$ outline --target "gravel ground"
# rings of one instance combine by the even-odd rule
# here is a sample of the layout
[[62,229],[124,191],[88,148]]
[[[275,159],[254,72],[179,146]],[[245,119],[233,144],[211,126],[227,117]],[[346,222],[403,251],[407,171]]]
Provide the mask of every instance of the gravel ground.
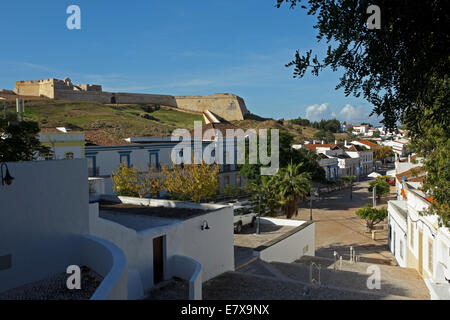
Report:
[[145,300],[187,300],[189,297],[189,282],[179,279],[172,279],[165,283],[161,284],[160,288],[154,289],[143,299]]
[[[325,287],[311,287],[304,284],[270,279],[266,277],[252,276],[252,275],[228,272],[206,282],[203,286],[203,299],[206,300],[369,300],[390,299],[394,298],[401,299],[402,297],[387,296],[383,297],[378,295],[355,292]],[[306,287],[307,294],[305,294],[305,285]]]
[[12,289],[0,294],[0,300],[89,300],[97,288],[103,280],[103,277],[86,267],[81,267],[81,290],[68,290],[66,283],[69,275],[65,273],[58,274],[36,282],[31,283]]

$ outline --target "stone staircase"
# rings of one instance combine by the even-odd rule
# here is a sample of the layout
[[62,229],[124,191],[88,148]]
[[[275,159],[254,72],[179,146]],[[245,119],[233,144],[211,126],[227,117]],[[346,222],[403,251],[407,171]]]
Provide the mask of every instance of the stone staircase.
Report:
[[[334,260],[320,257],[304,257],[293,263],[282,263],[276,262],[268,263],[258,260],[241,269],[239,273],[291,283],[296,283],[300,286],[304,286],[309,293],[311,299],[319,299],[324,296],[330,299],[429,299],[429,293],[423,280],[415,270],[402,268],[383,264],[374,264],[362,262],[352,263],[348,261],[337,262],[335,270]],[[380,274],[381,289],[369,289],[367,283],[373,271],[369,273],[367,269],[376,267]],[[314,264],[311,277],[311,263]],[[311,278],[314,279],[314,284],[311,284]]]

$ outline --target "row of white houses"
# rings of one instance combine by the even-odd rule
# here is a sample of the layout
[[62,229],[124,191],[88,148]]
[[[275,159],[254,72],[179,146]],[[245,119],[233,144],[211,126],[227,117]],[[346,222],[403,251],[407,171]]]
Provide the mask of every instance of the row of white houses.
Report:
[[422,276],[430,291],[432,299],[450,299],[450,233],[448,228],[439,226],[438,216],[424,214],[434,200],[419,190],[423,176],[423,171],[420,165],[410,165],[407,171],[405,165],[396,161],[396,169],[397,200],[392,200],[388,202],[389,247],[396,260],[401,267],[416,269]]
[[[63,159],[86,158],[88,165],[88,176],[91,178],[100,178],[103,180],[102,193],[109,194],[113,194],[111,176],[112,172],[116,170],[120,164],[126,164],[131,167],[137,168],[141,172],[145,172],[151,167],[158,169],[163,165],[172,165],[171,153],[174,148],[179,142],[173,141],[169,138],[129,138],[122,141],[117,141],[105,143],[91,144],[86,136],[87,132],[67,132],[63,128],[42,131],[39,136],[41,142],[51,148],[53,152],[53,159]],[[231,185],[237,187],[241,187],[245,186],[245,179],[241,177],[240,172],[236,164],[236,159],[233,161],[228,161],[226,150],[227,146],[224,142],[223,147],[224,164],[220,165],[219,184],[219,188],[223,188],[227,185]],[[194,140],[191,144],[195,157],[200,156],[212,141],[200,141],[199,145],[194,147]],[[237,158],[237,146],[232,140],[232,147],[234,150],[234,157]],[[227,162],[234,162],[228,165]]]
[[365,177],[374,171],[374,157],[371,148],[372,145],[377,145],[364,140],[363,143],[355,141],[348,145],[346,140],[344,143],[339,143],[335,140],[335,144],[326,144],[306,143],[303,145],[298,145],[292,146],[297,149],[305,148],[320,155],[321,158],[318,163],[325,171],[327,180],[331,181],[336,180],[340,177],[345,176]]

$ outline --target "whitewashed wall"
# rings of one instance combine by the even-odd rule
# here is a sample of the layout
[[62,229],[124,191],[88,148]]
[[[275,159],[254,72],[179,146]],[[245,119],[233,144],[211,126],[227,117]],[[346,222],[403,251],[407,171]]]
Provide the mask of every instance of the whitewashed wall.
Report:
[[69,265],[79,264],[81,256],[81,237],[88,232],[88,191],[87,168],[85,159],[63,160],[8,163],[9,171],[15,179],[11,185],[0,186],[0,256],[12,254],[12,268],[5,270],[0,270],[0,292],[33,281],[37,281],[59,272],[64,272]]
[[[165,236],[164,245],[165,262],[164,267],[164,278],[169,279],[176,274],[176,269],[172,269],[170,265],[171,258],[176,255],[189,257],[200,263],[202,268],[201,275],[202,281],[206,281],[224,272],[234,270],[234,245],[233,212],[231,206],[204,205],[173,201],[146,199],[137,199],[126,197],[120,197],[121,201],[137,203],[150,202],[154,205],[158,205],[209,209],[213,211],[187,220],[170,220],[171,222],[139,231],[134,230],[116,222],[100,218],[95,203],[90,206],[90,233],[98,237],[111,241],[124,251],[127,258],[129,270],[138,270],[141,285],[144,291],[151,289],[154,285],[153,272],[153,239],[161,236]],[[120,222],[129,226],[136,225],[136,218],[140,221],[142,217],[131,215],[122,217]],[[210,228],[209,230],[201,230],[202,221],[207,221]]]
[[313,222],[299,221],[280,219],[262,218],[261,223],[289,226],[297,228],[296,232],[288,236],[272,241],[275,243],[270,243],[264,246],[255,249],[255,251],[261,260],[269,262],[275,261],[280,262],[291,263],[296,260],[305,255],[310,256],[315,256],[315,226]]
[[389,201],[388,206],[388,211],[389,215],[388,219],[388,223],[390,227],[390,233],[389,246],[400,267],[407,267],[407,259],[408,249],[407,251],[408,241],[407,237],[408,231],[407,221],[399,211],[398,207],[401,209],[407,210],[406,201],[400,201]]

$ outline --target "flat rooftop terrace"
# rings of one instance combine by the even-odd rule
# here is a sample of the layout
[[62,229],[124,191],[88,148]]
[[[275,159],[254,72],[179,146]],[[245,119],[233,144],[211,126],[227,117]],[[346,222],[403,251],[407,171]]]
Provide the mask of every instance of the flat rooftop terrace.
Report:
[[183,220],[189,219],[204,214],[214,210],[207,208],[203,209],[183,208],[174,207],[156,206],[155,207],[149,206],[131,204],[123,203],[117,203],[105,201],[99,201],[99,210],[104,211],[122,213],[127,213],[135,215],[140,215],[150,217],[170,219]]

